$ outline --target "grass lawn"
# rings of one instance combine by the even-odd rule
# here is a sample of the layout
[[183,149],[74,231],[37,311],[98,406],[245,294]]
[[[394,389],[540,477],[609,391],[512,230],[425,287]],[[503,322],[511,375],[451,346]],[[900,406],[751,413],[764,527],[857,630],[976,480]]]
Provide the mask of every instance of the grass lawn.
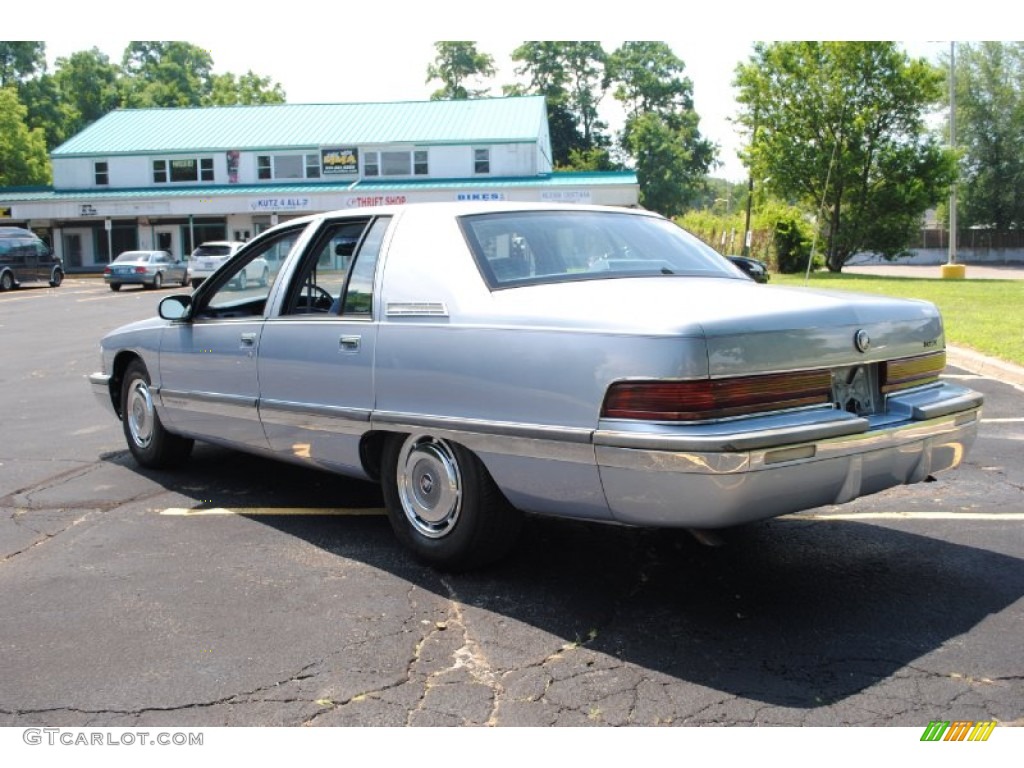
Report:
[[771,284],[787,286],[846,290],[907,298],[925,299],[937,305],[943,316],[947,343],[966,348],[1019,365],[1024,365],[1024,281],[974,279],[950,280],[875,276],[814,272],[806,283],[803,274],[793,275],[771,274]]

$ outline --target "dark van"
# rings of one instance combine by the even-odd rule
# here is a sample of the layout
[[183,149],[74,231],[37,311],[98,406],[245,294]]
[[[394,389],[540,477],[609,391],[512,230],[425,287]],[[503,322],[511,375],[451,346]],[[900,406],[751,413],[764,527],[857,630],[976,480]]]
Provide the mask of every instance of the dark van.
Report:
[[45,243],[29,230],[16,227],[0,227],[0,291],[7,291],[23,283],[32,282],[48,282],[52,287],[60,286],[64,276],[62,263]]

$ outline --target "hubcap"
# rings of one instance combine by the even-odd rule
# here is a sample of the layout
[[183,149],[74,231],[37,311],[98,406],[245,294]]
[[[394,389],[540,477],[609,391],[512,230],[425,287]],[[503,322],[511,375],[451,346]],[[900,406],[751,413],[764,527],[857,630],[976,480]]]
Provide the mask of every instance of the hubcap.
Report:
[[127,399],[125,416],[134,443],[140,448],[146,449],[153,439],[154,412],[152,399],[146,381],[137,378],[130,386]]
[[425,436],[407,438],[400,453],[397,470],[398,489],[401,502],[406,517],[416,531],[429,538],[441,538],[451,531],[458,520],[462,504],[462,479],[457,460],[450,445],[444,441]]

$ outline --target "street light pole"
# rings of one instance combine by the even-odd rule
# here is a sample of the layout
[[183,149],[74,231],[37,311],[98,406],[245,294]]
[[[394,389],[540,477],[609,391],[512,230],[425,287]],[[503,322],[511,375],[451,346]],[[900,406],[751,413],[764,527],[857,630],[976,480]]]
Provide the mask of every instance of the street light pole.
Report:
[[[964,278],[966,273],[966,265],[956,264],[957,254],[957,182],[955,178],[950,189],[949,208],[949,238],[947,263],[941,268],[941,278]],[[955,41],[950,41],[949,91],[950,103],[949,126],[949,142],[950,150],[955,152],[956,144],[955,72]]]

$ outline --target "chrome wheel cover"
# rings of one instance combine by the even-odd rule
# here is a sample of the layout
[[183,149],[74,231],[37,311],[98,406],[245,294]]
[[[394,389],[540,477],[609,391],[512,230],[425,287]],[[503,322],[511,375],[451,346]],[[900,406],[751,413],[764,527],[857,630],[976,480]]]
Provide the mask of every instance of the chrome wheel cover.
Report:
[[144,449],[148,447],[152,441],[154,432],[155,416],[152,398],[147,383],[142,378],[136,378],[129,386],[125,406],[125,418],[134,444],[139,448]]
[[442,538],[454,528],[460,515],[463,499],[463,488],[461,472],[452,447],[445,441],[426,436],[411,436],[405,441],[399,454],[396,472],[398,493],[404,513],[408,521],[419,534],[434,539]]

